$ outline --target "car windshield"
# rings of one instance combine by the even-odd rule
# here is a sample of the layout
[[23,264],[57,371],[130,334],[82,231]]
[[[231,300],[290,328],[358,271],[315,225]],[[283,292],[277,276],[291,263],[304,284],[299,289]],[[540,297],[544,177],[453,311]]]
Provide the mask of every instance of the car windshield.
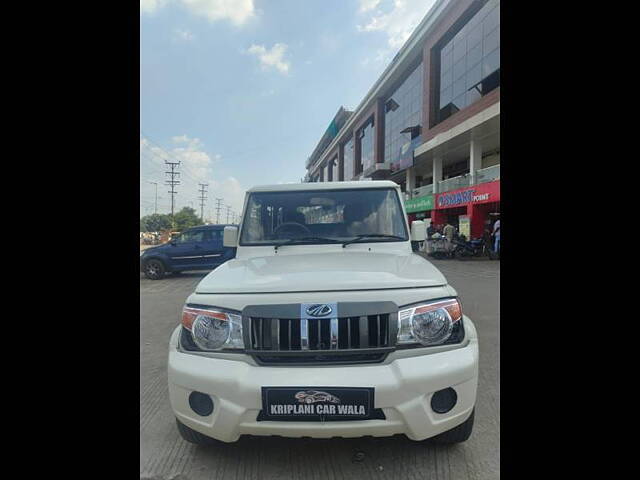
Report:
[[300,243],[311,244],[333,243],[352,240],[361,235],[361,241],[371,242],[408,241],[407,230],[399,199],[395,189],[378,189],[352,189],[282,192],[256,192],[250,194],[241,234],[240,245],[276,245],[288,240],[300,240]]

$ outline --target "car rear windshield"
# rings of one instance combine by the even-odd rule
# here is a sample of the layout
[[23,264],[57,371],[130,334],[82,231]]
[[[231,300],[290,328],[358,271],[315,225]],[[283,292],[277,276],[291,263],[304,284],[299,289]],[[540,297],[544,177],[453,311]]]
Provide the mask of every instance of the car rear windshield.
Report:
[[306,243],[324,243],[323,240],[347,241],[357,236],[376,235],[377,238],[366,239],[367,242],[398,241],[408,241],[406,225],[398,196],[395,189],[354,189],[278,192],[256,192],[250,194],[243,223],[240,244],[244,246],[257,245],[276,245],[286,240],[305,239],[310,241]]

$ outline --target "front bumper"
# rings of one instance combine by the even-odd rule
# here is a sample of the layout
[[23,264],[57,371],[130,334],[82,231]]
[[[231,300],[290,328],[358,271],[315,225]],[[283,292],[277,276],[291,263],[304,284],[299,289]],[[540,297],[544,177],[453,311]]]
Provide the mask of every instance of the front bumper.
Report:
[[[316,438],[406,435],[413,440],[422,440],[449,430],[462,423],[469,417],[475,404],[478,374],[478,342],[472,322],[465,316],[465,329],[469,343],[462,348],[424,355],[400,358],[382,364],[321,367],[278,367],[256,366],[246,361],[201,356],[177,351],[178,326],[170,342],[168,370],[170,400],[175,415],[183,424],[203,434],[225,442],[237,441],[241,435],[276,435],[288,437],[312,437]],[[372,420],[317,422],[300,422],[256,421],[262,407],[261,386],[290,386],[294,385],[375,387],[375,407],[383,410],[387,420]],[[454,388],[458,397],[456,405],[446,414],[438,414],[431,409],[430,402],[433,393],[448,387]],[[188,397],[193,390],[209,394],[213,398],[214,412],[206,417],[198,416],[189,406]]]

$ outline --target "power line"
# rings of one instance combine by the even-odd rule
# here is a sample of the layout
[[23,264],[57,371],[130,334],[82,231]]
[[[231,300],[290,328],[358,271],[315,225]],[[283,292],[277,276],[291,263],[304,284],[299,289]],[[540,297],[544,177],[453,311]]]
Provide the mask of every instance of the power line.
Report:
[[206,199],[205,195],[206,191],[206,187],[208,187],[208,184],[199,183],[199,186],[202,188],[199,190],[200,194],[200,198],[199,196],[200,201],[201,211],[201,220],[204,224],[204,204]]
[[168,165],[171,171],[165,171],[166,174],[170,175],[171,179],[165,181],[165,184],[171,187],[170,191],[167,192],[171,194],[171,209],[172,221],[175,225],[174,207],[175,201],[175,194],[177,193],[174,189],[175,186],[180,184],[180,181],[174,178],[180,174],[180,172],[175,172],[175,168],[180,165],[180,162],[171,162],[165,161],[165,164]]
[[229,218],[231,207],[232,206],[226,205],[227,212],[226,213],[227,220],[226,223],[229,224]]
[[220,224],[220,215],[221,203],[223,199],[224,198],[216,198],[216,224]]

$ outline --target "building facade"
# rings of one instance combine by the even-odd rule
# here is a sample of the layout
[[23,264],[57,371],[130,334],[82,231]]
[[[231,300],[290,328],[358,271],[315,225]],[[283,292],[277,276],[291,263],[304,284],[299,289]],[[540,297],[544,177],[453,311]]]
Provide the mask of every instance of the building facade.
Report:
[[478,238],[500,213],[500,0],[438,0],[355,110],[351,112],[341,107],[306,164],[307,172],[305,181],[336,181],[390,179],[401,185],[410,219],[429,219],[432,224],[452,223],[469,236]]

